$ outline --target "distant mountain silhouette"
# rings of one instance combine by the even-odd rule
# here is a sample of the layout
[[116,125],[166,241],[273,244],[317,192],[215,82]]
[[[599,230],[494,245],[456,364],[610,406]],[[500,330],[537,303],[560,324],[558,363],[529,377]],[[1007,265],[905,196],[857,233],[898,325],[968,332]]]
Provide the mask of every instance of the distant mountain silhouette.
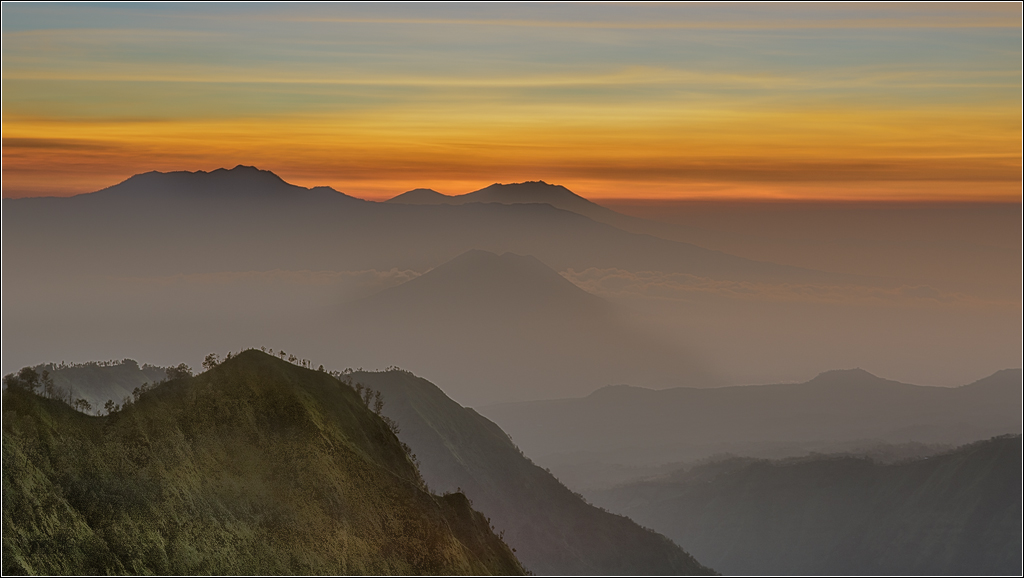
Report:
[[528,569],[540,575],[682,575],[711,573],[682,549],[656,533],[643,529],[628,519],[602,511],[588,504],[523,455],[500,428],[471,409],[460,406],[430,382],[405,371],[352,373],[351,379],[383,393],[385,415],[397,421],[400,427],[399,439],[411,446],[420,463],[420,470],[430,488],[436,492],[462,490],[472,502],[473,507],[484,513]]
[[423,487],[418,470],[390,427],[349,387],[327,373],[302,368],[250,349],[195,377],[180,377],[141,393],[108,416],[87,416],[60,402],[12,386],[3,392],[3,574],[67,575],[99,574],[230,575],[289,574],[336,575],[353,574],[523,574],[523,569],[510,550],[491,530],[485,516],[471,508],[464,494],[432,495]]
[[305,197],[325,196],[364,203],[365,201],[341,193],[329,187],[316,187],[309,189],[287,183],[274,173],[251,166],[239,165],[232,169],[217,169],[213,171],[178,171],[165,173],[156,171],[135,175],[118,184],[87,195],[79,195],[78,198],[116,198],[121,201],[131,200],[171,198],[200,198],[208,200],[232,200],[251,201],[261,197],[268,200],[284,196],[290,200]]
[[455,205],[471,203],[528,204],[547,204],[553,207],[583,215],[598,222],[609,224],[622,228],[640,228],[647,232],[642,225],[657,227],[656,223],[648,222],[613,211],[576,194],[563,186],[545,183],[544,181],[527,181],[529,182],[504,184],[496,183],[482,189],[465,194],[449,196],[427,189],[418,189],[404,193],[388,200],[387,203],[428,205],[445,204]]
[[682,388],[655,390],[626,386],[605,387],[584,398],[505,404],[477,408],[507,431],[528,454],[554,469],[564,482],[574,478],[557,465],[589,460],[606,464],[645,465],[700,459],[719,453],[759,456],[797,455],[811,451],[834,451],[867,442],[960,444],[1001,434],[1021,432],[1021,369],[1003,371],[970,385],[954,388],[917,386],[879,378],[863,370],[828,371],[803,384],[783,384],[702,389]]
[[396,204],[411,204],[415,205],[426,204],[444,204],[454,198],[430,189],[420,188],[408,191],[390,199],[384,202]]
[[5,270],[28,272],[40,266],[49,272],[128,275],[274,269],[347,270],[400,268],[422,270],[436,266],[470,249],[533,254],[555,270],[615,267],[630,270],[680,271],[692,274],[746,279],[765,278],[840,280],[841,276],[747,260],[690,245],[627,233],[573,213],[542,204],[471,203],[461,206],[375,203],[353,198],[328,187],[308,189],[288,184],[269,171],[240,166],[230,170],[141,174],[101,191],[65,198],[3,199],[3,227],[12,248],[4,253]]
[[444,384],[448,395],[466,404],[499,399],[553,398],[587,390],[594,381],[610,383],[627,379],[650,384],[665,384],[684,377],[698,383],[712,383],[713,377],[689,354],[667,345],[631,326],[622,314],[608,302],[581,289],[533,257],[471,250],[415,279],[344,306],[336,317],[325,318],[325,335],[338,333],[330,328],[347,328],[338,338],[325,337],[322,344],[380,367],[392,365],[412,367]]
[[994,438],[923,459],[886,465],[845,455],[822,455],[778,461],[733,458],[704,464],[650,481],[638,482],[591,494],[597,504],[630,516],[684,544],[703,561],[728,575],[1019,575],[1021,571],[1021,466],[1021,439],[1019,435]]

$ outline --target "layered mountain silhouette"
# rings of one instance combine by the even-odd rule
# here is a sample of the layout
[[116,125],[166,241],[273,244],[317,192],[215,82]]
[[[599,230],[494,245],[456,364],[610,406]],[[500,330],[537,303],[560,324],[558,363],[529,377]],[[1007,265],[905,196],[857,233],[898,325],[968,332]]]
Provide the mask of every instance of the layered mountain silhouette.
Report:
[[524,456],[500,428],[471,409],[460,406],[433,384],[408,372],[395,370],[374,373],[356,372],[351,379],[383,393],[385,415],[399,423],[399,438],[410,446],[418,459],[424,479],[434,492],[464,492],[476,508],[486,514],[527,568],[541,575],[674,575],[707,574],[712,572],[663,536],[642,528],[626,518],[603,511],[590,505]]
[[[629,230],[629,226],[639,226],[643,220],[624,215],[590,201],[578,195],[561,185],[548,184],[543,181],[527,181],[529,182],[504,184],[496,183],[482,189],[467,194],[450,196],[439,193],[430,189],[414,189],[386,201],[393,204],[436,205],[442,204],[455,205],[471,203],[525,204],[546,204],[556,208],[583,215],[593,220]],[[648,222],[652,227],[657,224]]]
[[956,388],[918,386],[882,379],[862,370],[828,371],[805,383],[711,388],[678,388],[655,390],[626,386],[605,387],[583,398],[505,404],[481,407],[477,409],[505,429],[530,456],[553,469],[564,480],[578,481],[569,470],[588,461],[600,464],[647,465],[702,459],[720,453],[771,457],[798,455],[811,451],[834,451],[858,444],[881,442],[898,443],[908,442],[960,444],[997,435],[1021,433],[1021,369],[1004,370],[974,383]]
[[852,456],[824,455],[777,461],[735,458],[707,463],[657,479],[625,485],[591,495],[597,503],[624,514],[681,542],[703,561],[730,575],[1019,575],[1022,568],[1021,440],[1020,435],[998,437],[927,458],[886,465]]
[[352,388],[326,373],[301,368],[251,349],[194,378],[177,378],[141,393],[116,411],[101,417],[84,415],[61,403],[13,385],[3,393],[3,574],[404,574],[523,574],[523,568],[480,513],[473,510],[463,494],[432,495],[426,491],[413,462],[384,419],[374,414]]
[[232,169],[217,169],[213,171],[176,171],[167,173],[156,171],[135,175],[118,184],[87,195],[78,195],[79,199],[115,199],[119,202],[147,200],[228,200],[251,202],[258,200],[267,201],[282,199],[292,202],[317,198],[362,203],[366,201],[345,195],[329,187],[307,188],[289,184],[271,171],[261,170],[251,166],[239,165]]
[[67,198],[4,199],[5,273],[35,272],[41,268],[51,272],[130,275],[278,269],[297,270],[430,269],[470,249],[532,254],[555,269],[599,267],[685,272],[703,275],[732,275],[740,279],[770,277],[837,279],[834,275],[752,261],[689,245],[625,232],[548,204],[472,203],[460,206],[375,203],[355,199],[325,186],[311,189],[289,185],[271,172],[243,166],[209,172],[145,173],[98,192]]
[[[713,383],[713,376],[694,358],[630,325],[623,314],[609,303],[577,287],[534,257],[472,250],[408,282],[344,306],[337,315],[326,319],[324,345],[366,361],[370,367],[407,366],[444,384],[447,393],[464,404],[498,400],[550,398],[585,392],[594,381],[612,383],[625,380],[662,386],[680,379],[703,384]],[[334,327],[347,328],[339,337],[330,336]]]

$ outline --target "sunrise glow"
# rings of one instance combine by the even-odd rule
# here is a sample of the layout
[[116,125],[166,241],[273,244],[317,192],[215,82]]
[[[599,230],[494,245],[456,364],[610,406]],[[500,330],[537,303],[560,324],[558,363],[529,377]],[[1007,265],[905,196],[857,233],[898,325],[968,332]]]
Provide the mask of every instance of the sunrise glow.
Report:
[[300,186],[328,185],[352,195],[379,200],[419,186],[457,195],[497,182],[537,180],[560,183],[589,198],[664,198],[709,197],[1020,200],[1021,193],[1021,5],[752,5],[532,5],[305,5],[16,5],[3,7],[3,196],[73,195],[110,186],[135,173],[256,165]]

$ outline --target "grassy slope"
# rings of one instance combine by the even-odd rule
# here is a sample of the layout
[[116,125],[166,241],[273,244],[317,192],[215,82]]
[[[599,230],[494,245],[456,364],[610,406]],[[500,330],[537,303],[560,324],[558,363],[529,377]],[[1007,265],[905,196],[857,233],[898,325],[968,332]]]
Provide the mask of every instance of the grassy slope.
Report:
[[1021,437],[1006,436],[961,447],[946,454],[899,464],[883,465],[861,458],[833,456],[777,461],[739,459],[709,464],[664,480],[629,484],[594,495],[597,502],[629,515],[684,543],[700,558],[727,573],[784,574],[1018,574],[1021,570]]
[[627,518],[606,512],[590,505],[524,456],[500,428],[471,409],[461,407],[430,382],[402,370],[376,373],[355,373],[352,379],[383,392],[385,401],[384,414],[399,422],[401,430],[399,436],[418,456],[424,478],[435,491],[461,489],[504,535],[526,567],[539,574],[643,574],[707,574],[714,573],[664,536],[642,528]]
[[462,495],[432,496],[421,488],[416,470],[387,426],[363,405],[354,392],[326,374],[302,369],[256,351],[248,351],[195,378],[171,381],[147,393],[123,410],[105,417],[84,416],[59,403],[17,391],[6,391],[3,400],[3,573],[81,574],[88,573],[251,574],[307,574],[522,573],[522,568],[479,513],[472,511]]

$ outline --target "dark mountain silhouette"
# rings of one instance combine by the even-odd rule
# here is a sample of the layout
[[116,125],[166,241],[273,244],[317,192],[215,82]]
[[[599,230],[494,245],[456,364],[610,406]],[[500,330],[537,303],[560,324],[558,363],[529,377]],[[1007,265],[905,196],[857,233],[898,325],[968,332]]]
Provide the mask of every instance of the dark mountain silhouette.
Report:
[[596,503],[628,516],[683,543],[702,560],[727,574],[796,575],[1020,575],[1022,569],[1021,436],[999,437],[965,446],[944,454],[897,464],[880,464],[867,459],[838,455],[825,455],[779,461],[739,459],[712,462],[654,480],[629,484],[592,494]]
[[165,173],[156,171],[135,175],[120,183],[93,193],[71,198],[98,199],[116,199],[120,202],[163,199],[176,199],[229,200],[249,202],[256,200],[271,200],[283,198],[293,202],[298,199],[323,198],[361,203],[366,201],[345,195],[329,187],[315,187],[310,189],[290,184],[272,172],[249,166],[239,165],[232,169],[217,169],[211,172],[199,171],[178,171]]
[[[596,380],[611,383],[627,379],[654,385],[668,384],[681,377],[696,383],[713,383],[713,377],[692,357],[631,326],[619,311],[602,299],[584,291],[531,256],[469,251],[413,280],[345,306],[337,316],[325,318],[323,351],[312,351],[317,355],[329,355],[331,351],[344,351],[348,355],[366,360],[369,367],[409,366],[444,383],[448,394],[466,404],[499,399],[551,398],[584,391]],[[347,328],[338,338],[333,337],[335,327]]]
[[430,269],[470,249],[531,254],[555,269],[599,267],[727,275],[745,279],[766,277],[838,279],[834,275],[746,260],[695,246],[624,232],[586,218],[542,204],[514,205],[476,203],[460,206],[423,206],[365,202],[324,187],[309,189],[289,185],[270,172],[247,167],[209,172],[145,173],[102,191],[68,198],[3,199],[5,273],[72,273],[132,275],[278,269],[295,270]]
[[500,428],[471,409],[461,407],[430,382],[405,371],[354,373],[351,379],[383,393],[385,415],[397,421],[400,426],[399,439],[411,446],[420,463],[420,470],[430,488],[436,492],[463,491],[472,502],[473,506],[486,514],[526,567],[541,575],[683,575],[712,573],[680,548],[660,535],[640,527],[627,518],[605,512],[588,504],[523,455]]
[[[997,435],[1021,432],[1021,369],[1001,371],[973,384],[956,388],[918,386],[882,379],[862,370],[828,371],[806,383],[712,388],[679,388],[656,390],[621,385],[603,388],[584,398],[504,404],[478,408],[480,412],[500,425],[533,458],[553,469],[572,488],[579,479],[570,470],[582,463],[633,465],[651,465],[705,458],[720,453],[773,457],[797,455],[811,451],[834,451],[869,442],[960,444]],[[592,473],[589,481],[598,482]]]
[[445,204],[454,198],[430,189],[418,188],[403,193],[386,201],[387,203],[420,205],[431,204]]
[[326,373],[303,369],[257,351],[246,351],[198,377],[174,379],[142,394],[121,409],[103,417],[82,415],[60,402],[11,386],[3,393],[3,573],[75,574],[106,573],[148,574],[521,574],[523,568],[462,494],[433,496],[423,488],[417,469],[385,421],[370,411],[354,390]]
[[527,181],[529,182],[505,184],[496,183],[482,189],[465,194],[449,196],[427,189],[418,189],[401,194],[387,201],[388,203],[426,205],[448,204],[453,205],[472,203],[524,204],[546,204],[556,208],[583,215],[598,222],[604,223],[633,232],[645,233],[666,228],[664,224],[657,223],[624,215],[602,206],[576,194],[563,186],[545,183],[544,181]]

